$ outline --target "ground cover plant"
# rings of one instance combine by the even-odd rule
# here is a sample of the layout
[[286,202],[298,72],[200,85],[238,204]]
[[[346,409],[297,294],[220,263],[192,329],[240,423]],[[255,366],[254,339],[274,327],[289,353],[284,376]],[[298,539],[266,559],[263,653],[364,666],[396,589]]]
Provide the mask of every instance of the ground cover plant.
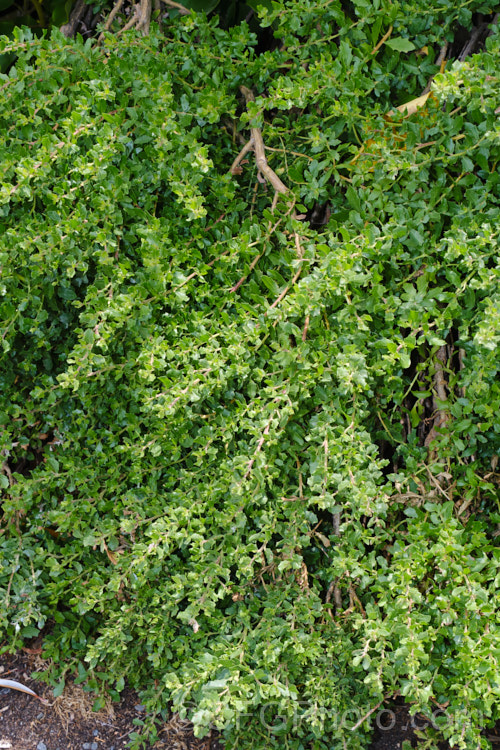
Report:
[[[369,742],[371,712],[385,697],[400,696],[435,720],[438,734],[459,747],[479,747],[481,728],[500,717],[498,500],[500,287],[499,282],[499,34],[494,23],[483,51],[467,60],[442,65],[457,28],[470,26],[474,13],[492,13],[494,3],[340,2],[293,0],[260,8],[259,22],[276,40],[264,51],[245,22],[227,29],[200,13],[181,15],[143,33],[105,34],[101,43],[17,30],[0,47],[16,61],[0,78],[0,248],[2,519],[0,542],[0,629],[5,649],[14,649],[44,631],[44,656],[54,660],[57,696],[70,669],[86,688],[120,693],[126,681],[138,689],[150,713],[164,717],[170,706],[191,718],[200,735],[213,725],[222,730],[227,748],[362,748]],[[133,744],[156,729],[146,720]]]

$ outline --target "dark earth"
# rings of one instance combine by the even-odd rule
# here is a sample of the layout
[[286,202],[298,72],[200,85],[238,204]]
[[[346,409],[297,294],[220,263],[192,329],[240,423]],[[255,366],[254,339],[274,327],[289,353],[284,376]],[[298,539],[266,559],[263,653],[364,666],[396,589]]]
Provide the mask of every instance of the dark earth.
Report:
[[[31,678],[32,674],[48,668],[39,654],[22,651],[15,655],[0,655],[0,678],[18,681],[30,688],[47,701],[47,705],[24,693],[0,687],[0,750],[124,750],[127,746],[130,733],[139,731],[133,720],[144,716],[144,708],[135,692],[126,688],[121,694],[120,703],[109,702],[104,709],[96,713],[91,710],[96,695],[84,692],[81,686],[67,680],[65,690],[61,696],[54,698],[51,687]],[[153,745],[148,745],[145,750],[217,750],[222,750],[214,733],[202,740],[195,738],[190,724],[174,715],[161,729],[158,741]]]

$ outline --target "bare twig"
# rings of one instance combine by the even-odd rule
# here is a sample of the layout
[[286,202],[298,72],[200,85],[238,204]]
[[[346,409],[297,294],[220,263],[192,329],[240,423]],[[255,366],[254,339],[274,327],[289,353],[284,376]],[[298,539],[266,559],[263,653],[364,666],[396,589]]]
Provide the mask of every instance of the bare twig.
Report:
[[2,466],[2,468],[3,472],[7,475],[9,482],[9,484],[11,487],[16,484],[16,481],[13,476],[7,461],[5,461]]
[[[126,23],[117,31],[116,36],[119,36],[128,30],[135,27],[138,30],[142,30],[143,35],[147,35],[149,32],[152,10],[152,0],[140,0],[133,8],[132,14]],[[105,32],[109,30],[113,22],[123,5],[124,0],[117,0],[106,21],[103,30],[98,39],[99,44],[104,38]]]
[[465,60],[470,54],[472,54],[480,42],[481,38],[488,28],[488,23],[482,22],[472,30],[470,37],[462,49],[457,59],[461,62]]
[[[268,164],[265,154],[265,148],[261,132],[259,128],[251,128],[251,137],[252,147],[255,153],[257,166],[260,172],[274,188],[278,193],[287,194],[289,190]],[[247,103],[255,101],[254,93],[245,86],[241,86],[240,90],[244,96]]]
[[231,174],[236,175],[241,173],[243,171],[239,165],[242,160],[247,153],[253,149],[253,142],[252,137],[243,147],[239,154],[235,159],[230,169]]
[[139,7],[139,15],[136,27],[138,30],[141,29],[144,36],[146,36],[149,32],[151,19],[152,9],[152,0],[141,0]]
[[[273,214],[277,204],[279,194],[288,195],[288,189],[267,162],[263,137],[259,128],[251,128],[251,138],[243,147],[230,168],[231,174],[239,174],[241,170],[239,165],[244,157],[250,150],[254,151],[258,169],[263,181],[267,180],[275,190],[271,210]],[[291,281],[269,308],[272,309],[277,306],[297,280],[300,275],[302,268],[302,263]],[[240,90],[244,96],[247,104],[256,101],[253,92],[245,86],[241,86]],[[249,274],[245,274],[231,289],[231,293],[237,291],[246,280]],[[302,258],[299,235],[294,231],[298,257]],[[250,264],[249,270],[251,272],[265,252],[261,252]],[[293,210],[295,201],[293,201],[284,216],[288,216]],[[270,227],[269,234],[272,234],[282,220],[281,217],[274,227]],[[291,215],[296,218],[295,212]]]
[[297,467],[299,480],[298,484],[299,494],[299,498],[302,500],[304,496],[303,493],[303,479],[301,471],[301,467],[300,463],[298,459],[296,459],[296,463]]
[[304,326],[302,333],[302,341],[305,342],[307,337],[307,333],[309,325],[310,320],[310,316],[306,314]]
[[337,612],[341,610],[342,606],[342,600],[340,588],[336,585],[335,584],[333,592],[335,606]]
[[446,55],[448,50],[448,42],[444,42],[446,43],[441,47],[440,52],[436,61],[436,66],[440,67],[446,59]]
[[451,488],[449,494],[444,490],[438,480],[438,479],[442,475],[438,475],[437,479],[432,473],[428,466],[426,467],[429,478],[431,482],[436,488],[444,497],[448,501],[452,499],[452,493]]
[[[459,369],[460,373],[465,367],[464,361],[466,356],[465,350],[463,348],[459,348],[458,356],[459,358]],[[466,394],[466,390],[464,386],[463,386],[459,388],[459,396],[463,398],[464,398]]]
[[364,618],[366,618],[366,613],[363,606],[361,601],[358,596],[352,584],[349,582],[349,589],[350,605],[349,610],[352,611],[354,610],[354,605],[357,604]]
[[289,284],[280,294],[274,301],[271,305],[269,309],[274,309],[282,300],[286,295],[290,289],[295,283],[299,277],[301,273],[302,269],[302,265],[301,265]]
[[[236,292],[239,288],[246,280],[249,274],[246,274],[240,278],[238,282],[229,290],[232,292]],[[258,262],[264,253],[262,252],[254,258],[249,267],[249,273],[251,272]]]
[[71,12],[68,22],[60,27],[60,31],[67,37],[69,38],[73,37],[79,24],[89,9],[89,7],[84,0],[77,0]]
[[121,9],[121,8],[125,0],[117,0],[106,20],[103,30],[97,39],[100,44],[104,38],[106,31],[109,31],[113,21]]
[[351,731],[354,731],[362,725],[367,718],[375,712],[387,699],[397,697],[400,693],[399,689],[393,693],[386,694],[380,701],[380,702],[371,709],[352,727],[351,726]]
[[161,0],[166,6],[178,10],[178,12],[182,15],[187,15],[191,13],[191,11],[187,8],[179,3],[174,1],[175,0]]
[[[194,271],[188,276],[178,285],[173,289],[175,290],[179,289],[186,284],[196,276],[198,275],[198,271]],[[219,256],[206,264],[209,267],[213,266],[215,262],[219,260],[230,252],[226,250]]]
[[137,25],[140,20],[140,5],[135,5],[132,15],[122,28],[119,29],[116,34],[117,37],[123,33]]
[[391,25],[386,33],[374,48],[371,53],[372,55],[376,53],[382,46],[385,43],[392,33],[393,29],[393,26]]
[[[435,64],[440,68],[439,72],[443,72],[448,48],[448,44],[447,42],[441,47],[440,52],[437,59]],[[430,92],[434,76],[433,74],[429,79],[427,84],[422,93],[422,96]]]
[[[339,579],[338,578],[331,582],[328,588],[325,599],[325,604],[329,604],[333,598],[336,613],[340,612],[342,605],[342,600],[340,588],[338,584]],[[331,620],[333,620],[333,615],[330,608],[326,610]]]

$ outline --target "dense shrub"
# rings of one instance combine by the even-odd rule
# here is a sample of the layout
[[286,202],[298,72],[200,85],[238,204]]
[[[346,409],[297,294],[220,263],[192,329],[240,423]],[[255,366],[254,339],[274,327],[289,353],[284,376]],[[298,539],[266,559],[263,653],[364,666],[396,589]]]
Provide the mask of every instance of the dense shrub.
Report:
[[[107,36],[104,43],[32,38],[27,30],[1,43],[0,52],[18,58],[9,73],[1,76],[0,235],[2,347],[0,441],[4,463],[0,549],[1,630],[10,649],[46,629],[43,653],[60,665],[56,692],[64,689],[64,672],[73,667],[90,689],[104,683],[115,694],[129,680],[152,712],[174,708],[188,714],[201,734],[210,724],[224,729],[228,748],[366,746],[369,722],[360,719],[385,696],[399,694],[427,713],[446,703],[442,734],[461,747],[477,747],[480,726],[500,716],[499,559],[494,533],[498,516],[500,277],[498,244],[499,184],[498,74],[499,38],[495,28],[484,52],[436,77],[427,104],[411,116],[394,108],[419,95],[436,68],[437,45],[489,4],[365,3],[295,1],[262,9],[261,25],[271,25],[279,45],[257,56],[255,37],[244,23],[225,32],[198,14],[172,20],[162,34]],[[251,152],[236,176],[228,170],[253,127],[261,127],[270,166],[289,189],[276,202],[272,187],[259,181]],[[245,102],[239,86],[252,87],[256,102]]]

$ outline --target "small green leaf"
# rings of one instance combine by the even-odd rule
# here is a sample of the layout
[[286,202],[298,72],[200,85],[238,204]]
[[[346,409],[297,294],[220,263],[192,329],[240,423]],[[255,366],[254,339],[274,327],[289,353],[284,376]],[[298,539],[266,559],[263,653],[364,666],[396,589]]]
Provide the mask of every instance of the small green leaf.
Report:
[[62,695],[63,692],[65,687],[65,678],[61,679],[59,683],[54,687],[53,692],[54,697],[56,698]]
[[397,38],[390,39],[385,42],[387,46],[396,51],[408,53],[416,49],[415,45],[407,39],[402,37],[395,37]]

